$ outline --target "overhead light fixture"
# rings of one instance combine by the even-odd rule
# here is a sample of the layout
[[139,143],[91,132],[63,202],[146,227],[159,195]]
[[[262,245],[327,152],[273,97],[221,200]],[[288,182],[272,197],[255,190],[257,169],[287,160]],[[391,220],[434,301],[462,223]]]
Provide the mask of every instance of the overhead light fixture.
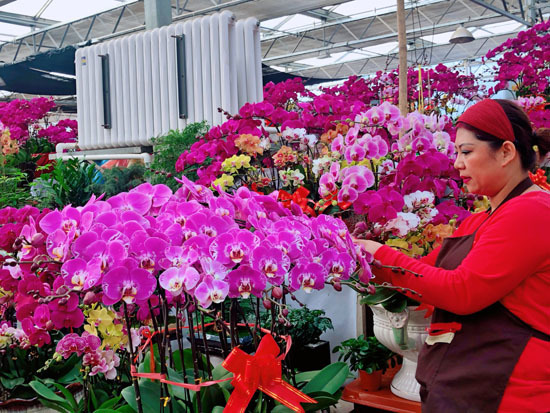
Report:
[[452,35],[449,41],[450,43],[457,44],[467,43],[472,41],[475,40],[475,39],[472,33],[462,25],[460,25],[455,31]]

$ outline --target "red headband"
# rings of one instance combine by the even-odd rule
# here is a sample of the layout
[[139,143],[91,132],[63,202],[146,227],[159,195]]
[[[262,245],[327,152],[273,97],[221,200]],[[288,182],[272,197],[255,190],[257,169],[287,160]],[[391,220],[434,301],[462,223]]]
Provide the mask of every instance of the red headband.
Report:
[[504,110],[500,104],[494,100],[490,99],[484,99],[467,109],[459,118],[457,124],[462,122],[497,138],[514,142],[515,138],[512,125]]

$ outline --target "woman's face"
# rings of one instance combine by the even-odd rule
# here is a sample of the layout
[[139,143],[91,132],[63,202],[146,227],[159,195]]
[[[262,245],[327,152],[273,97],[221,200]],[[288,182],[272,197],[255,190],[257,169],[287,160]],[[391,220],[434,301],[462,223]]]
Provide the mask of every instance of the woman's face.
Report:
[[498,151],[493,150],[487,142],[479,140],[472,131],[462,128],[458,128],[455,143],[455,148],[457,155],[454,166],[458,171],[469,192],[482,195],[486,195],[490,197],[495,195],[501,190],[504,185],[501,163],[498,160]]

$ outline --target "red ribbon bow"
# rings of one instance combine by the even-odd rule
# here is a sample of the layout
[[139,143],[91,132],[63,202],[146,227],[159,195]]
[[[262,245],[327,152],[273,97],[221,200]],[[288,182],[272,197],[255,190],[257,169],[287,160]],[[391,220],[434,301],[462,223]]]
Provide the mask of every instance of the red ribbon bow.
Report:
[[296,412],[305,412],[300,403],[316,403],[316,401],[282,380],[281,360],[284,358],[284,354],[279,356],[279,347],[271,334],[267,334],[262,339],[254,356],[247,354],[238,348],[234,349],[222,364],[225,369],[235,374],[231,383],[234,389],[223,412],[236,413],[243,413],[248,405],[256,390],[259,389],[284,405]]
[[308,204],[308,200],[307,196],[310,192],[306,187],[300,186],[293,194],[288,193],[288,192],[283,190],[279,190],[278,196],[278,200],[282,201],[282,202],[285,207],[290,209],[291,205],[291,202],[293,202],[300,206],[303,212],[308,214],[313,217],[317,216],[314,211]]
[[[338,191],[334,190],[333,192],[323,198],[321,198],[325,201],[323,205],[321,205],[320,202],[316,202],[315,208],[321,212],[322,212],[327,208],[332,205],[332,201],[337,201],[337,195]],[[349,208],[352,204],[353,203],[347,202],[338,202],[337,204],[340,208],[341,210],[345,210]]]

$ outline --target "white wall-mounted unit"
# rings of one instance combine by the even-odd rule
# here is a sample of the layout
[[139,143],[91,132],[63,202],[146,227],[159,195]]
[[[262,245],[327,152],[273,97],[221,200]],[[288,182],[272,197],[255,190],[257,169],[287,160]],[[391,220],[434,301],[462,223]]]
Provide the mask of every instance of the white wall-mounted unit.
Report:
[[252,17],[238,22],[229,11],[179,23],[79,49],[75,56],[79,134],[78,147],[84,150],[151,145],[151,138],[167,133],[171,129],[183,129],[188,123],[206,120],[210,126],[222,124],[225,119],[218,111],[219,106],[230,113],[237,113],[238,109],[247,102],[257,102],[263,100],[260,39],[258,21]]

